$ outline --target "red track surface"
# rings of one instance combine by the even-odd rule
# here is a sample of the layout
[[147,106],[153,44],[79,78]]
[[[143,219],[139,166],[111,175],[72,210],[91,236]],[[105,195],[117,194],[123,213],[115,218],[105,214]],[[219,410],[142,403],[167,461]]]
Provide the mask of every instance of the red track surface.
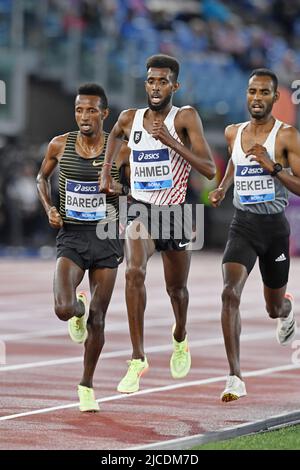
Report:
[[[262,286],[257,268],[252,272],[245,289],[242,305],[243,338],[241,352],[242,365],[247,386],[248,397],[224,405],[218,400],[228,368],[220,329],[221,255],[194,253],[189,284],[190,298],[188,333],[192,355],[192,368],[189,376],[180,381],[172,380],[169,370],[169,360],[171,352],[171,331],[173,316],[168,297],[165,293],[161,261],[158,255],[150,261],[147,276],[148,301],[146,314],[145,343],[150,370],[141,380],[141,392],[130,396],[117,394],[116,389],[117,383],[126,370],[126,359],[130,359],[130,342],[127,324],[124,294],[124,266],[120,268],[117,284],[107,318],[106,344],[96,371],[94,386],[97,398],[101,399],[101,412],[97,414],[81,414],[78,409],[76,387],[82,372],[82,348],[69,340],[66,325],[55,317],[52,306],[52,280],[55,261],[1,261],[0,288],[0,339],[6,343],[6,364],[0,366],[1,389],[0,394],[0,449],[125,449],[216,430],[300,409],[299,368],[292,363],[292,353],[300,363],[300,354],[290,346],[282,347],[277,344],[275,337],[276,322],[267,318],[262,295]],[[296,313],[299,313],[300,296],[299,291],[300,259],[292,259],[289,289],[296,298]],[[253,376],[246,377],[250,371],[256,371]]]

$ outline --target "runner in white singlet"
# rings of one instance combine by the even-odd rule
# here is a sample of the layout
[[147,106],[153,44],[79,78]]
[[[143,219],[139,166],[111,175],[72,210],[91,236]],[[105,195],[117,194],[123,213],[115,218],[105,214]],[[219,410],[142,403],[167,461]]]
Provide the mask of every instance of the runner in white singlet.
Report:
[[251,73],[247,91],[247,102],[251,120],[245,123],[227,126],[225,135],[231,155],[225,175],[218,188],[211,192],[209,197],[213,206],[219,206],[229,188],[234,181],[234,205],[236,209],[230,228],[223,259],[223,270],[224,286],[222,296],[222,326],[226,350],[230,371],[224,390],[221,395],[221,401],[228,402],[246,395],[246,388],[241,374],[239,357],[241,324],[239,309],[241,295],[246,281],[258,258],[263,284],[266,309],[270,317],[277,320],[276,338],[279,344],[286,345],[292,341],[296,332],[296,322],[293,310],[293,296],[286,292],[289,272],[289,224],[285,216],[284,210],[288,202],[288,190],[300,196],[300,135],[294,127],[276,120],[272,115],[273,104],[279,99],[277,76],[269,69],[256,69]]
[[[148,59],[146,66],[147,70],[146,91],[148,99],[148,107],[140,110],[132,109],[122,112],[109,137],[100,191],[107,193],[111,192],[112,179],[110,170],[123,138],[127,138],[130,149],[131,189],[135,205],[131,206],[130,211],[136,207],[144,214],[127,227],[127,237],[125,246],[127,262],[126,281],[126,301],[133,352],[127,373],[118,386],[119,392],[130,393],[138,391],[140,376],[149,368],[143,345],[144,315],[146,304],[145,278],[147,262],[156,249],[162,252],[166,289],[170,297],[175,317],[175,325],[172,333],[173,351],[170,363],[171,374],[175,378],[182,378],[189,372],[191,361],[186,334],[186,321],[188,302],[187,280],[190,264],[190,252],[187,248],[191,237],[182,233],[178,235],[178,228],[183,225],[181,211],[185,200],[188,176],[191,167],[211,180],[215,174],[215,165],[208,145],[204,136],[201,120],[196,110],[188,105],[178,109],[172,105],[173,94],[180,88],[177,80],[179,65],[175,59],[164,55],[157,55]],[[160,210],[163,219],[158,224],[153,222],[153,217]],[[144,237],[137,238],[136,233],[144,226]],[[170,206],[175,216],[166,222]],[[165,232],[169,230],[169,237]]]

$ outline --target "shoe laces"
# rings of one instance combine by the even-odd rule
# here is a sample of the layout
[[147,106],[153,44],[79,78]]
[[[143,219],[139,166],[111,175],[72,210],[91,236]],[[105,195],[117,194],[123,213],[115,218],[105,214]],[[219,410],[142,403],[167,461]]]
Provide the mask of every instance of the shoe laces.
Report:
[[176,342],[174,348],[174,358],[175,360],[180,362],[184,362],[186,357],[187,347],[186,341],[181,341],[183,342]]
[[93,389],[86,387],[85,388],[81,388],[80,390],[80,394],[82,394],[85,396],[85,400],[86,398],[93,399],[94,399],[94,396]]
[[284,318],[280,318],[281,328],[281,330],[285,330],[289,329],[290,326],[294,320],[294,316],[292,314],[291,318],[289,313],[288,317]]
[[140,372],[142,364],[144,368],[144,365],[140,362],[142,361],[138,360],[132,359],[133,360],[128,360],[127,363],[129,366],[127,373],[128,375],[133,373],[138,374],[138,372]]
[[236,380],[236,377],[234,376],[229,376],[227,380],[226,386],[228,387],[232,387],[233,386],[237,384],[235,384]]

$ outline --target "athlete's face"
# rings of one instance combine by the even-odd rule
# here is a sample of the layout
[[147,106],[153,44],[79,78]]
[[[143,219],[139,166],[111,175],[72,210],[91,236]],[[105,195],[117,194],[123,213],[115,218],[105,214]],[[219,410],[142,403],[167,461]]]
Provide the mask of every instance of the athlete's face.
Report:
[[103,109],[101,106],[101,98],[97,96],[91,95],[77,95],[75,102],[75,118],[80,131],[83,135],[90,136],[96,135],[97,133],[102,131],[103,121],[107,117],[108,113],[108,109]]
[[271,77],[267,76],[253,76],[249,81],[247,92],[247,101],[248,109],[252,117],[259,120],[264,118],[270,114],[272,110],[274,103],[279,99],[279,93],[274,91],[274,86]]
[[160,111],[167,107],[170,102],[171,102],[173,93],[178,89],[179,83],[174,80],[172,72],[169,68],[153,68],[148,69],[147,75],[147,79],[145,83],[145,87],[148,98],[148,104],[150,109],[154,111]]

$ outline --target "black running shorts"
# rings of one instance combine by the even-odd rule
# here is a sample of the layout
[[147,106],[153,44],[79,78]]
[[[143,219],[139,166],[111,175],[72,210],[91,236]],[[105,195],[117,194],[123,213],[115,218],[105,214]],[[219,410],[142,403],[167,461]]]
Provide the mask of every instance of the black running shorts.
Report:
[[182,251],[186,250],[192,238],[192,212],[189,205],[174,205],[158,206],[139,201],[133,200],[128,209],[128,223],[137,220],[143,224],[155,244],[156,251],[170,251],[168,250]]
[[57,243],[57,258],[65,257],[70,259],[85,271],[92,268],[117,268],[119,264],[123,261],[123,243],[118,239],[98,239],[96,232],[96,227],[79,225],[65,224],[59,231],[56,239]]
[[290,227],[284,213],[260,215],[246,211],[236,210],[229,229],[228,239],[223,258],[223,263],[238,263],[245,266],[249,275],[253,268],[258,256],[259,259],[259,266],[263,281],[266,286],[273,289],[277,289],[286,285],[288,281],[289,267],[290,263],[289,250],[289,243]]

